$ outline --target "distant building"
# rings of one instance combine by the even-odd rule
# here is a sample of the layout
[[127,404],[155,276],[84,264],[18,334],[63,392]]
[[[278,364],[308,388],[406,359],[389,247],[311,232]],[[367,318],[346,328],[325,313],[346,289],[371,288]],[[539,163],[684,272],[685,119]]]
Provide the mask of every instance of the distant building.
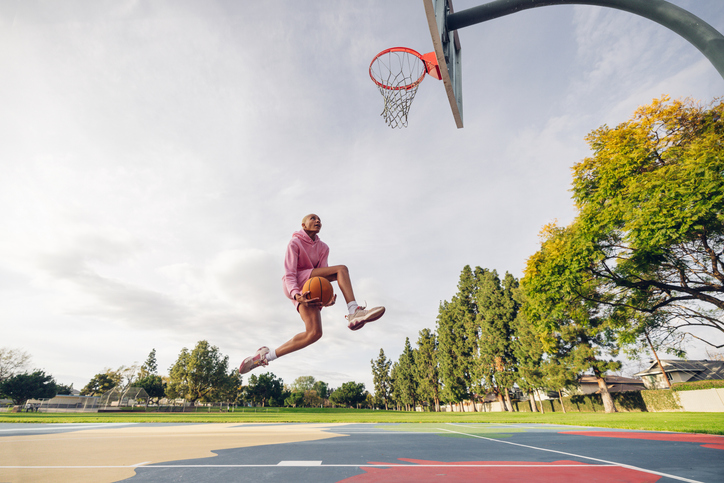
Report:
[[[720,380],[724,379],[724,361],[695,360],[660,360],[671,383],[710,380]],[[665,389],[669,387],[664,380],[662,373],[656,361],[650,361],[650,366],[646,369],[634,375],[641,377],[646,385],[646,389]]]
[[[646,389],[644,382],[640,379],[629,378],[620,376],[606,375],[604,379],[608,389],[609,393],[632,391],[640,391]],[[579,394],[592,394],[599,393],[600,389],[596,377],[592,375],[584,375],[579,378],[577,388],[572,391],[565,391],[566,395]]]

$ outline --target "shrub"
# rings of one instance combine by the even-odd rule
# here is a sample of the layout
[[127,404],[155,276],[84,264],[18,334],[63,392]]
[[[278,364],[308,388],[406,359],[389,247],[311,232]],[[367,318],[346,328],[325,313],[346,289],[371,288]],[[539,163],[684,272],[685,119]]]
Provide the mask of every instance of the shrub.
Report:
[[675,383],[671,386],[673,391],[678,391],[699,390],[703,389],[724,388],[724,380],[705,380],[703,381],[696,381],[679,383]]
[[675,396],[674,392],[667,390],[645,390],[640,391],[641,397],[646,407],[648,412],[661,411],[678,411],[682,409],[678,402],[677,398]]

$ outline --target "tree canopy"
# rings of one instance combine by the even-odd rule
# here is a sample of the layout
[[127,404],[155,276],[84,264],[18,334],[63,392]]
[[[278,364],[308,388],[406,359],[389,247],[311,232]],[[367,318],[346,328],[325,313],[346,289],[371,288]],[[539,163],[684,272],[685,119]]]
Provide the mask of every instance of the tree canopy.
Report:
[[228,356],[222,356],[217,347],[212,345],[207,341],[203,340],[198,342],[193,351],[183,348],[177,360],[169,370],[169,380],[166,390],[167,395],[172,398],[182,397],[193,403],[198,400],[205,401],[228,399],[228,394],[236,383],[235,371],[229,372],[228,365]]
[[32,373],[25,373],[17,374],[0,382],[0,394],[9,397],[17,405],[22,405],[29,399],[54,398],[57,393],[57,387],[54,379],[51,375],[47,375],[41,370],[37,370]]
[[[541,250],[529,260],[525,278],[536,302],[555,309],[556,291],[594,302],[606,317],[619,320],[622,334],[638,334],[664,328],[664,338],[674,330],[687,331],[692,327],[703,327],[724,332],[724,178],[724,102],[703,107],[691,101],[672,101],[665,97],[638,109],[630,120],[612,128],[604,126],[592,132],[587,138],[594,154],[574,167],[573,196],[579,214],[568,227],[549,226],[544,229]],[[631,313],[650,315],[639,318]]]

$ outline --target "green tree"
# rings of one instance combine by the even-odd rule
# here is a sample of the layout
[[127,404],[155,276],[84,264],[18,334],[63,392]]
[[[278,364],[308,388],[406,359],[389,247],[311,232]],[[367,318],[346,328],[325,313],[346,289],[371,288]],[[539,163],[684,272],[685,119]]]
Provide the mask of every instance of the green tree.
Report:
[[619,348],[616,338],[617,331],[621,329],[620,321],[601,309],[601,305],[586,295],[597,289],[598,282],[592,279],[572,290],[564,285],[556,285],[556,272],[560,269],[555,258],[556,249],[565,242],[566,232],[558,232],[545,240],[540,251],[528,260],[523,285],[527,302],[524,307],[525,315],[540,333],[548,334],[546,351],[550,354],[554,354],[557,360],[571,372],[580,373],[591,369],[598,383],[606,412],[616,412],[615,406],[604,379],[606,372],[620,368],[620,363],[613,359],[618,356]]
[[154,399],[157,401],[165,396],[166,385],[160,375],[149,374],[144,377],[139,378],[132,383],[132,386],[136,387],[140,387],[144,389],[148,395],[150,399]]
[[169,370],[169,381],[166,388],[166,393],[169,398],[184,398],[193,403],[200,400],[204,402],[224,400],[235,383],[233,372],[229,374],[228,363],[228,356],[222,356],[217,347],[209,344],[207,341],[203,340],[198,342],[193,351],[183,348],[176,362]]
[[437,341],[435,333],[426,328],[419,332],[419,337],[417,343],[417,348],[414,353],[415,358],[413,368],[413,370],[417,384],[417,391],[419,399],[427,401],[429,406],[436,412],[440,412],[440,380],[436,353],[437,349]]
[[398,393],[400,401],[408,411],[415,410],[417,398],[417,381],[415,375],[415,352],[412,348],[410,342],[409,337],[407,337],[403,351],[398,361],[398,369],[396,383],[399,389]]
[[157,375],[157,370],[156,350],[154,347],[141,367],[139,374],[139,378],[145,378],[150,375]]
[[532,410],[536,413],[535,391],[546,386],[545,371],[543,367],[545,351],[542,339],[532,323],[525,316],[521,310],[517,314],[513,324],[514,337],[512,343],[512,349],[517,365],[517,384],[521,390],[529,394]]
[[513,348],[514,330],[514,323],[519,307],[514,297],[514,292],[518,286],[518,281],[507,272],[502,283],[495,270],[479,269],[479,288],[477,292],[477,301],[478,313],[475,321],[479,331],[478,350],[474,360],[473,376],[484,388],[493,390],[506,410],[513,411],[509,392],[518,378],[517,371],[517,362]]
[[392,389],[392,382],[390,372],[392,361],[387,359],[383,349],[381,348],[378,358],[375,360],[371,360],[374,388],[374,404],[380,407],[383,406],[387,410],[390,403],[390,397]]
[[284,406],[290,406],[295,408],[304,404],[304,393],[299,391],[293,392],[284,400]]
[[356,383],[352,381],[344,383],[330,395],[330,400],[336,404],[342,406],[354,408],[359,404],[363,404],[366,400],[367,393],[365,389],[365,385],[362,383]]
[[258,376],[254,375],[250,376],[248,383],[245,389],[245,399],[255,404],[261,405],[262,407],[269,406],[279,406],[283,405],[285,400],[289,397],[289,394],[285,395],[283,380],[277,377],[272,373],[267,372]]
[[73,384],[71,383],[70,385],[58,384],[56,384],[57,394],[58,395],[72,395],[73,389]]
[[472,391],[476,386],[476,382],[471,375],[473,356],[477,350],[477,342],[476,325],[477,309],[476,296],[478,288],[478,272],[474,273],[470,266],[464,266],[458,284],[458,291],[451,301],[441,303],[437,319],[438,353],[439,368],[442,387],[441,398],[446,401],[452,403],[460,402],[470,397]]
[[118,379],[116,379],[107,373],[102,373],[96,374],[80,392],[81,395],[88,396],[96,396],[101,395],[114,388],[117,384]]
[[[638,109],[630,120],[612,128],[604,126],[590,133],[586,138],[594,153],[574,167],[573,194],[578,213],[571,226],[547,233],[559,243],[554,251],[550,240],[547,256],[550,269],[545,272],[540,285],[551,284],[601,305],[597,310],[620,323],[617,332],[624,342],[630,342],[627,331],[647,332],[652,329],[649,324],[663,324],[670,329],[690,334],[713,346],[720,347],[702,332],[691,334],[690,327],[724,331],[724,176],[724,102],[718,100],[708,107],[699,106],[692,101],[672,101],[664,97]],[[663,313],[664,317],[635,318],[618,312],[631,310],[646,314]]]
[[320,398],[325,399],[329,398],[330,393],[330,389],[328,383],[318,380],[313,383],[312,390],[314,390]]
[[23,405],[29,399],[52,398],[57,394],[57,389],[55,381],[51,375],[47,375],[41,370],[37,370],[32,373],[25,373],[17,374],[0,382],[0,394],[12,399],[15,405]]
[[314,376],[299,376],[290,386],[290,390],[294,392],[300,392],[304,393],[304,391],[312,390],[314,388],[315,380]]

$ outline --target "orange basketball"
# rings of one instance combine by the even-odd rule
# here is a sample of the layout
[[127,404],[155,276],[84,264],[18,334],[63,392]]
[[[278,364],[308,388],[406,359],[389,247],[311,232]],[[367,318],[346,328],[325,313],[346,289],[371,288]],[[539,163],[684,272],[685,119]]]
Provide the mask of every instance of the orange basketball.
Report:
[[310,292],[308,298],[312,299],[319,298],[324,305],[326,305],[332,300],[334,293],[331,283],[325,278],[321,277],[311,277],[304,285],[302,289],[302,293]]

